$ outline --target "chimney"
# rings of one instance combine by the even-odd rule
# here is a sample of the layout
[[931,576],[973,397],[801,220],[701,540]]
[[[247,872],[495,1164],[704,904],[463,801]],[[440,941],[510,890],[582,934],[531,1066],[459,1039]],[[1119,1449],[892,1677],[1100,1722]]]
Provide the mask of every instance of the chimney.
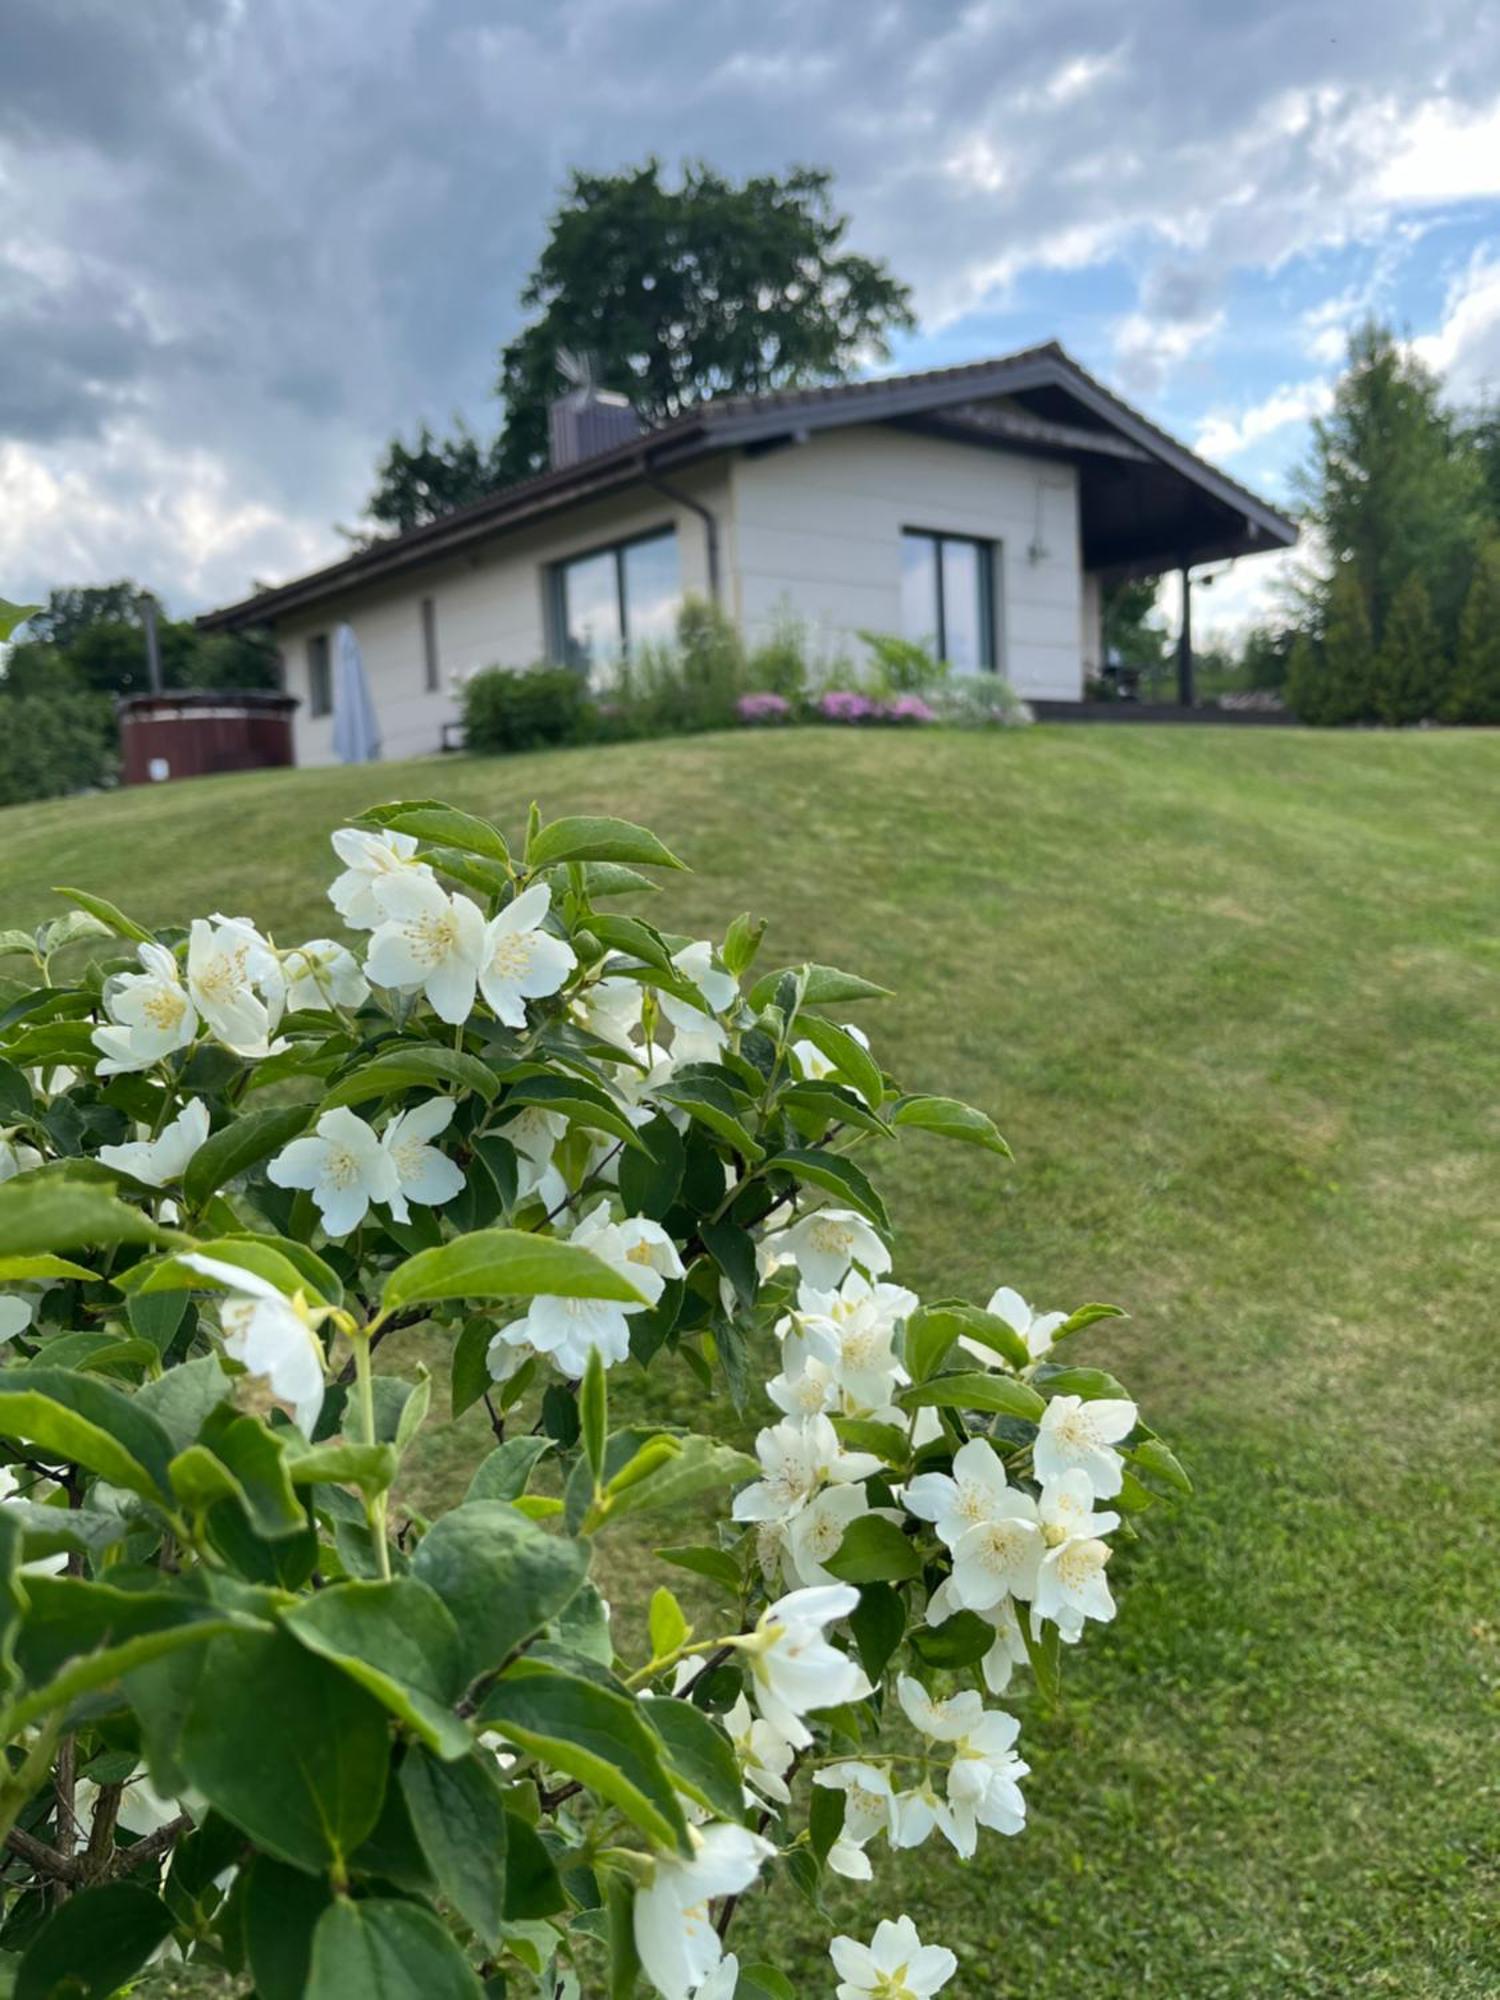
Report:
[[641,424],[627,396],[601,388],[595,384],[592,359],[562,349],[557,356],[559,371],[573,386],[549,405],[549,461],[554,470],[579,463],[630,441],[641,433]]

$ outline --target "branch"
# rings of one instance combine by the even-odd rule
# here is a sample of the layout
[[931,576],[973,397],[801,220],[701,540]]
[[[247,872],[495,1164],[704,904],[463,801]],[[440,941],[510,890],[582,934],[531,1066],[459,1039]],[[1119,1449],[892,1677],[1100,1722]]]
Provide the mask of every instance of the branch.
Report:
[[110,1871],[111,1876],[116,1878],[134,1871],[148,1862],[157,1860],[184,1834],[192,1830],[195,1823],[190,1814],[183,1813],[126,1848],[117,1849]]
[[80,1863],[73,1857],[64,1855],[33,1836],[17,1828],[10,1831],[5,1837],[5,1847],[28,1862],[36,1873],[61,1882],[76,1883],[81,1877]]

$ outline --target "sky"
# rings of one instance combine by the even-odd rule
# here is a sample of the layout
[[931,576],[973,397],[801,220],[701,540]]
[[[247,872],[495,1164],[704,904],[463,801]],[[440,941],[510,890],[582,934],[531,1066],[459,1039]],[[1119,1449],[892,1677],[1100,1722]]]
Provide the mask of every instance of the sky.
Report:
[[[56,585],[134,576],[186,614],[339,556],[389,435],[462,416],[485,433],[495,428],[494,362],[568,169],[698,157],[735,176],[807,163],[832,167],[855,247],[883,258],[912,286],[922,330],[899,341],[892,368],[941,367],[1057,337],[1100,377],[1269,500],[1287,502],[1312,419],[1327,406],[1348,329],[1372,311],[1394,323],[1464,401],[1500,384],[1500,14],[1482,0],[969,0],[143,0],[6,0],[0,83],[0,595],[26,601]],[[1206,633],[1240,627],[1275,599],[1278,558],[1259,558],[1220,578],[1194,615]]]

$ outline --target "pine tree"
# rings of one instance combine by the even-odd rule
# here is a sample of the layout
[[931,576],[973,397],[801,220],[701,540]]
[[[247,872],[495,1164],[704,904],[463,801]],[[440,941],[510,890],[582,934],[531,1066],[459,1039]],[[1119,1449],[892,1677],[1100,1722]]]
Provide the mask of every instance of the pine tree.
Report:
[[1322,723],[1333,725],[1345,725],[1374,719],[1377,709],[1375,694],[1376,665],[1373,633],[1365,590],[1353,564],[1341,565],[1333,578],[1323,649]]
[[1444,710],[1444,719],[1461,723],[1500,723],[1500,539],[1490,541],[1480,552],[1461,615],[1454,676]]
[[1393,727],[1420,722],[1436,712],[1439,702],[1434,700],[1434,689],[1441,690],[1447,677],[1426,583],[1413,571],[1395,594],[1375,662],[1375,706],[1379,719]]
[[1309,726],[1322,726],[1328,719],[1325,709],[1326,677],[1324,666],[1317,647],[1308,633],[1299,630],[1293,644],[1285,686],[1285,695],[1288,706],[1298,721]]

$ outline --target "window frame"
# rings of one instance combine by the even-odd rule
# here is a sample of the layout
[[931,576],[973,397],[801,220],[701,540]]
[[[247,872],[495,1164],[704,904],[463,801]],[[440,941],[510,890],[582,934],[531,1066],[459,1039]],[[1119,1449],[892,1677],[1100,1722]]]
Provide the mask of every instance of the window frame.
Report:
[[1000,653],[997,608],[996,556],[999,545],[994,539],[960,532],[903,524],[900,532],[904,542],[908,538],[930,544],[934,563],[935,596],[937,617],[936,658],[947,659],[947,613],[943,553],[945,545],[961,546],[975,551],[978,583],[978,625],[980,641],[980,658],[976,673],[999,673]]
[[623,658],[630,656],[631,644],[625,574],[626,551],[649,543],[671,539],[677,548],[679,559],[679,599],[681,595],[681,545],[677,522],[671,519],[661,525],[580,548],[548,563],[545,583],[549,657],[554,664],[569,665],[566,573],[571,567],[603,557],[611,557],[614,571],[614,598]]
[[304,647],[308,684],[308,720],[323,720],[331,716],[333,708],[331,641],[329,632],[324,630],[306,635]]

